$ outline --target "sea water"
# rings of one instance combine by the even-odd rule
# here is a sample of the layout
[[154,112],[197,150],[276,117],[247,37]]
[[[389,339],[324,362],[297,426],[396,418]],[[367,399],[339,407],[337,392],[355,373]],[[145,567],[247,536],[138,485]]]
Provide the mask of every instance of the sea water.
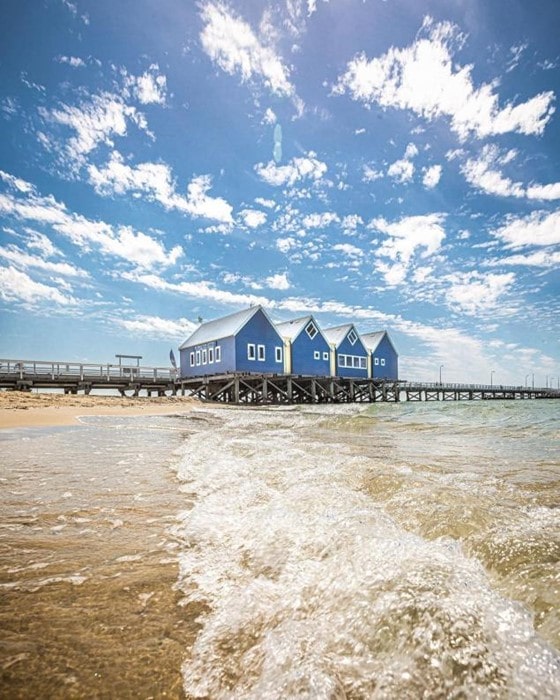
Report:
[[[46,432],[37,437],[10,437],[0,444],[12,467],[2,473],[12,495],[2,501],[11,514],[4,540],[22,543],[15,526],[27,527],[24,556],[13,551],[12,573],[4,573],[3,593],[12,607],[40,599],[42,615],[57,627],[61,598],[77,605],[66,618],[77,621],[99,596],[130,598],[132,607],[114,605],[113,617],[123,616],[123,637],[102,635],[93,653],[113,653],[114,676],[81,675],[76,639],[66,638],[68,670],[64,668],[64,645],[55,647],[62,690],[58,696],[111,697],[116,676],[124,677],[118,697],[180,696],[175,679],[166,688],[164,676],[181,669],[182,692],[189,698],[555,698],[560,696],[560,403],[552,401],[489,401],[268,408],[202,406],[180,417],[94,421],[82,428]],[[36,664],[26,629],[11,625],[7,677]],[[49,549],[41,559],[41,540],[57,537],[72,545],[74,566],[56,564],[65,553]],[[74,483],[64,487],[64,474],[76,467],[76,443],[85,440],[89,447]],[[146,675],[161,673],[157,688],[135,685],[134,657]],[[115,652],[128,636],[134,643],[126,659]],[[174,574],[159,582],[155,572],[168,561]],[[154,644],[141,646],[143,624]],[[46,633],[45,654],[57,643]],[[155,643],[157,637],[174,641],[163,648]],[[161,629],[153,624],[162,616],[166,619]],[[147,574],[148,588],[138,583]],[[11,618],[4,608],[2,623]]]

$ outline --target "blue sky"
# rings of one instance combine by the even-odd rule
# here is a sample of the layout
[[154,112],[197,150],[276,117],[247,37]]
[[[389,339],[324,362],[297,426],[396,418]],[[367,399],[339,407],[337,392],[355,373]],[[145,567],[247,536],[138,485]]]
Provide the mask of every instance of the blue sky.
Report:
[[111,362],[115,353],[143,354],[145,364],[166,365],[170,348],[176,349],[198,323],[260,302],[274,319],[285,320],[312,312],[324,327],[352,320],[362,332],[387,329],[400,353],[400,377],[437,381],[441,364],[443,381],[491,382],[502,383],[557,383],[559,378],[560,256],[560,56],[558,3],[472,0],[239,0],[235,1],[140,0],[12,0],[2,3],[0,29],[0,356],[10,358]]

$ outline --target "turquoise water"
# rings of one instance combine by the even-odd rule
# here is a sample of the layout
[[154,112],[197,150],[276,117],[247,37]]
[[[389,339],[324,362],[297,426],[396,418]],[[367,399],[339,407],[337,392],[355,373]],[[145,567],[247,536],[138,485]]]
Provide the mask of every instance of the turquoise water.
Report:
[[[150,695],[180,697],[175,683],[164,684],[175,673],[186,697],[233,698],[560,698],[560,401],[481,402],[272,408],[198,407],[182,416],[118,419],[88,419],[86,426],[44,431],[11,431],[2,433],[2,568],[3,623],[12,622],[0,669],[36,696],[46,689],[50,697],[109,696],[118,687],[120,697],[138,697],[156,675]],[[50,631],[45,630],[40,652],[49,663],[34,661],[19,618],[35,620],[39,611]],[[92,622],[91,609],[106,611],[112,636],[102,636]],[[96,654],[107,656],[102,674],[94,662]],[[151,629],[150,646],[140,642]]]

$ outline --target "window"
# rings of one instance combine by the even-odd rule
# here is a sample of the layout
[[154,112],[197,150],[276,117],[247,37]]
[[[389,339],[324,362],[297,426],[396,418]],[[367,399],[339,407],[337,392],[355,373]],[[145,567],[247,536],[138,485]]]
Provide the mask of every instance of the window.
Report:
[[216,346],[215,351],[215,359],[216,363],[219,363],[221,360],[221,346]]
[[255,360],[256,358],[255,349],[255,345],[253,344],[248,344],[247,347],[247,356],[249,360]]
[[356,356],[353,356],[353,367],[355,368],[359,368],[360,366],[360,358]]
[[260,361],[264,361],[265,359],[265,346],[263,345],[258,345],[258,360]]
[[196,353],[192,352],[190,354],[190,365],[191,367],[195,366],[195,354]]
[[381,360],[381,366],[385,366],[385,360],[383,357]]
[[317,335],[318,331],[318,330],[313,321],[310,321],[308,325],[306,326],[305,330],[310,339],[312,339]]
[[282,348],[277,346],[276,348],[275,346],[275,360],[277,363],[281,363],[282,361]]
[[205,365],[207,364],[207,350],[205,347],[202,351],[202,364]]
[[196,353],[196,365],[199,366],[200,366],[201,362],[201,355],[200,350],[197,350]]
[[360,357],[360,368],[362,369],[366,369],[367,367],[367,365],[366,358],[362,357]]
[[374,365],[377,366],[379,365],[379,358],[374,358]]
[[319,360],[320,358],[320,352],[318,351],[314,351],[314,358],[315,360]]
[[346,355],[339,355],[338,360],[338,366],[341,367],[346,367]]
[[323,359],[324,361],[328,361],[329,359],[329,353],[327,352],[323,352]]
[[208,348],[208,362],[209,364],[213,364],[214,360],[214,349],[215,348],[212,347]]
[[348,335],[348,339],[352,346],[355,344],[358,338],[354,330],[352,329]]

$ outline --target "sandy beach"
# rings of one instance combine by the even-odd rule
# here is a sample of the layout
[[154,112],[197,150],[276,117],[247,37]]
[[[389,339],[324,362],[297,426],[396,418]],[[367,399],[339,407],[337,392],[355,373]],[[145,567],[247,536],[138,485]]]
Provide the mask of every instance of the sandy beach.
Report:
[[71,425],[77,423],[82,416],[120,415],[118,416],[150,415],[163,414],[190,410],[197,403],[193,399],[186,397],[126,397],[102,395],[68,395],[52,393],[32,393],[12,391],[2,391],[0,395],[0,429],[24,427],[38,427]]

